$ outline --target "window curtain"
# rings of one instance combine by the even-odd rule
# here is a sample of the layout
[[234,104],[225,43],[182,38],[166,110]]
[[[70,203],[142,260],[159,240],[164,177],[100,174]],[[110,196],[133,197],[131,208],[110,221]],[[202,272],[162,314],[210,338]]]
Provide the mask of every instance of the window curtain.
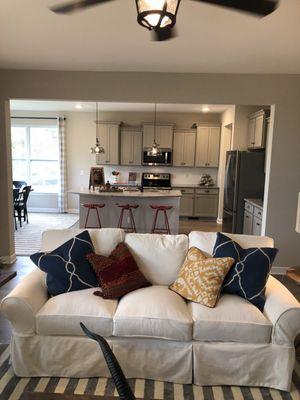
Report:
[[59,212],[67,212],[67,171],[66,148],[66,117],[58,117],[59,137],[59,150],[60,172],[60,189],[58,195],[58,200]]

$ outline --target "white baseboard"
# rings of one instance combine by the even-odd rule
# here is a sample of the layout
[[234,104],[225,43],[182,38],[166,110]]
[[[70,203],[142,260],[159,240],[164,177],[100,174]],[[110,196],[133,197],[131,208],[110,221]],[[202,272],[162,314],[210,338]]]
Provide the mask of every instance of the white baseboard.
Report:
[[217,222],[216,220],[217,224],[222,224],[222,222],[223,220],[219,218],[217,218]]
[[74,214],[79,214],[79,209],[69,209],[68,208],[67,213]]
[[1,256],[0,259],[0,263],[5,264],[12,264],[16,261],[17,257],[16,259],[16,254],[14,253],[11,255],[5,256]]
[[276,275],[285,275],[286,272],[288,268],[286,267],[273,266],[271,270],[271,274]]
[[60,212],[59,209],[47,208],[28,208],[28,212],[45,213],[58,213]]

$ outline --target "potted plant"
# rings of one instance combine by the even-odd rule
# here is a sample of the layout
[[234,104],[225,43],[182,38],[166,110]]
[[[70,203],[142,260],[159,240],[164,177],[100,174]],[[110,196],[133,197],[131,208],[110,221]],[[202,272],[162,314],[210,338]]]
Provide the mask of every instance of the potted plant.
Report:
[[118,177],[120,173],[119,171],[115,170],[112,171],[113,178],[113,182],[116,184],[118,181]]

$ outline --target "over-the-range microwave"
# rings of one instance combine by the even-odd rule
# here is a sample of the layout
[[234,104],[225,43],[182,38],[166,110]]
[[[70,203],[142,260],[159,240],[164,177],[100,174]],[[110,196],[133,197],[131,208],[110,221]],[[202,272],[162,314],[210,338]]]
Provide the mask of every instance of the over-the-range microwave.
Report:
[[172,164],[172,150],[170,149],[160,149],[160,154],[158,155],[151,155],[150,152],[151,149],[147,149],[145,148],[143,149],[142,160],[142,164],[151,166],[156,165],[164,165],[171,166]]

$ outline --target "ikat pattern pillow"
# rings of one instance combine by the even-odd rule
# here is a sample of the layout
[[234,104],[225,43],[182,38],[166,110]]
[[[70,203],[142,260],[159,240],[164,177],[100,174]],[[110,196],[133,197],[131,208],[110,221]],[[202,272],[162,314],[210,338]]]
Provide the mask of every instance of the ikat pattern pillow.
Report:
[[108,299],[117,299],[134,290],[151,285],[147,280],[139,269],[130,251],[125,243],[119,243],[110,255],[109,257],[96,254],[90,254],[86,256],[96,274],[101,290],[93,293],[96,295]]
[[99,286],[94,272],[86,258],[87,253],[88,254],[95,251],[88,231],[84,231],[68,241],[56,249],[49,253],[38,253],[31,255],[31,259],[37,266],[39,268],[46,273],[46,282],[48,290],[51,296],[55,296],[64,293]]
[[189,250],[178,277],[174,283],[169,286],[169,289],[177,293],[186,299],[212,308],[216,305],[224,278],[235,261],[232,257],[218,258],[208,258],[202,251],[195,247],[189,248]]
[[214,257],[231,257],[235,259],[235,263],[227,275],[223,284],[222,291],[226,293],[235,294],[246,299],[262,311],[265,303],[265,288],[271,268],[277,253],[278,253],[278,249],[274,248],[252,248],[244,249],[237,243],[222,233],[217,233],[217,239],[214,247],[213,254]]

